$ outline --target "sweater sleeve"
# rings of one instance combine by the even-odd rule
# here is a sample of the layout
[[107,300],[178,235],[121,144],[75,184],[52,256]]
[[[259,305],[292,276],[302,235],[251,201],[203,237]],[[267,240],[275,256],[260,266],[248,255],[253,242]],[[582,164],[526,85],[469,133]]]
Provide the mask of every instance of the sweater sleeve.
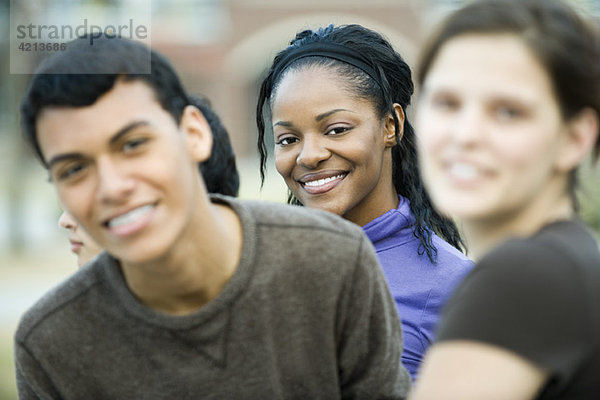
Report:
[[23,344],[15,340],[15,366],[18,394],[20,400],[33,400],[42,399],[46,400],[55,399],[60,399],[61,397],[56,391],[49,378],[43,369],[32,354],[27,349]]
[[410,376],[401,363],[402,345],[401,329],[394,302],[391,296],[380,266],[371,243],[362,238],[353,272],[346,279],[340,299],[337,328],[340,383],[343,399],[404,399],[407,393],[410,385]]
[[444,313],[437,340],[474,340],[498,346],[516,353],[550,372],[555,384],[559,386],[568,381],[590,352],[590,343],[589,308],[590,300],[587,295],[577,263],[557,246],[543,245],[539,242],[515,240],[506,244],[483,259],[456,292]]

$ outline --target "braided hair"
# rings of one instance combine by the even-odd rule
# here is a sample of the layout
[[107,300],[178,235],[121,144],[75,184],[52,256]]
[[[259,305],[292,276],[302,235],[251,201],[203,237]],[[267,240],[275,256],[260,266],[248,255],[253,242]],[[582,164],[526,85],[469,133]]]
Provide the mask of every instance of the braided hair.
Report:
[[[441,215],[434,209],[421,181],[417,156],[415,131],[406,117],[404,121],[402,141],[399,137],[399,121],[394,108],[395,102],[401,106],[405,114],[414,90],[410,68],[385,38],[378,33],[356,24],[337,26],[332,25],[316,30],[305,30],[298,33],[287,48],[278,53],[261,85],[257,106],[258,148],[260,156],[260,168],[261,182],[264,183],[267,158],[267,150],[265,142],[265,102],[268,106],[267,111],[271,109],[272,101],[280,83],[287,72],[311,66],[320,66],[330,69],[340,76],[347,79],[349,89],[359,97],[371,101],[380,119],[391,114],[394,120],[397,144],[392,149],[393,184],[397,193],[409,200],[411,211],[415,218],[413,233],[420,242],[420,254],[426,253],[432,262],[436,260],[437,250],[432,241],[432,231],[461,251],[465,247],[454,221]],[[312,56],[300,58],[292,62],[280,73],[275,73],[279,68],[282,61],[289,53],[307,45],[315,43],[331,43],[348,47],[364,56],[378,75],[378,82],[362,70],[348,63],[325,56]],[[292,204],[301,204],[290,191],[287,200]]]

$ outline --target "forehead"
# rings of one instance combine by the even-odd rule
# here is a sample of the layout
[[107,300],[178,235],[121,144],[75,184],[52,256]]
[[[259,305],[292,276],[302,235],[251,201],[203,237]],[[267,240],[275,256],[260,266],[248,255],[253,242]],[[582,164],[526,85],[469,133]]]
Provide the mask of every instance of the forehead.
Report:
[[297,107],[303,105],[318,109],[344,104],[362,107],[371,103],[367,100],[359,97],[356,90],[353,90],[353,83],[349,77],[341,74],[333,66],[309,65],[304,65],[296,69],[290,69],[284,73],[273,93],[271,101],[271,107],[274,114],[288,107]]
[[433,89],[450,88],[465,92],[469,90],[482,90],[492,91],[500,95],[511,95],[527,97],[538,97],[542,94],[554,96],[549,75],[544,67],[527,46],[516,34],[465,34],[449,40],[440,49],[425,79],[423,91],[427,92]]
[[36,129],[39,143],[46,160],[52,157],[51,153],[66,150],[76,150],[75,147],[85,147],[86,143],[107,139],[124,127],[134,121],[146,121],[150,123],[163,124],[173,120],[157,101],[154,91],[143,81],[117,81],[112,89],[101,96],[91,105],[82,107],[54,106],[44,108],[40,113],[36,122]]

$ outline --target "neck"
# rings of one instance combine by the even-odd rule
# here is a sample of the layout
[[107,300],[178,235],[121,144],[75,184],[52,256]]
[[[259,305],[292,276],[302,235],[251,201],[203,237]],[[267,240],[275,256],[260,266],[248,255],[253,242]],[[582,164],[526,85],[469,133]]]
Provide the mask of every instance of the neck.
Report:
[[382,173],[376,186],[367,197],[361,200],[362,206],[355,207],[345,214],[341,216],[359,226],[363,226],[389,211],[398,207],[399,203],[399,198],[392,179],[392,159],[391,150],[387,148],[382,165]]
[[241,227],[237,215],[227,206],[210,204],[209,209],[199,213],[195,226],[200,228],[190,230],[181,238],[170,252],[159,259],[143,265],[122,265],[123,274],[130,289],[141,302],[154,309],[168,314],[179,315],[188,314],[197,310],[217,296],[236,270],[240,258],[242,241]]
[[360,227],[365,225],[389,211],[398,207],[399,203],[398,195],[392,186],[393,190],[389,191],[387,195],[383,198],[377,200],[380,200],[369,204],[369,208],[366,210],[362,210],[359,212],[352,211],[342,216]]
[[575,214],[570,199],[565,195],[553,201],[548,201],[542,196],[543,201],[533,203],[524,209],[515,214],[507,215],[495,215],[489,218],[468,220],[461,221],[462,230],[469,250],[469,256],[477,261],[494,248],[511,238],[528,237],[540,230],[544,226],[555,221],[573,218]]

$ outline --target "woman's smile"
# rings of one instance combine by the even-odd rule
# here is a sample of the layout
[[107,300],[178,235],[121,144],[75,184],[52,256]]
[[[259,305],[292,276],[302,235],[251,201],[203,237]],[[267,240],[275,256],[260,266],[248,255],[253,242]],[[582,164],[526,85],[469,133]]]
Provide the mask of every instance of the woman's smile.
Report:
[[314,173],[303,176],[298,182],[304,189],[308,193],[313,195],[327,193],[336,187],[346,178],[347,174],[346,172],[332,174],[330,173]]

